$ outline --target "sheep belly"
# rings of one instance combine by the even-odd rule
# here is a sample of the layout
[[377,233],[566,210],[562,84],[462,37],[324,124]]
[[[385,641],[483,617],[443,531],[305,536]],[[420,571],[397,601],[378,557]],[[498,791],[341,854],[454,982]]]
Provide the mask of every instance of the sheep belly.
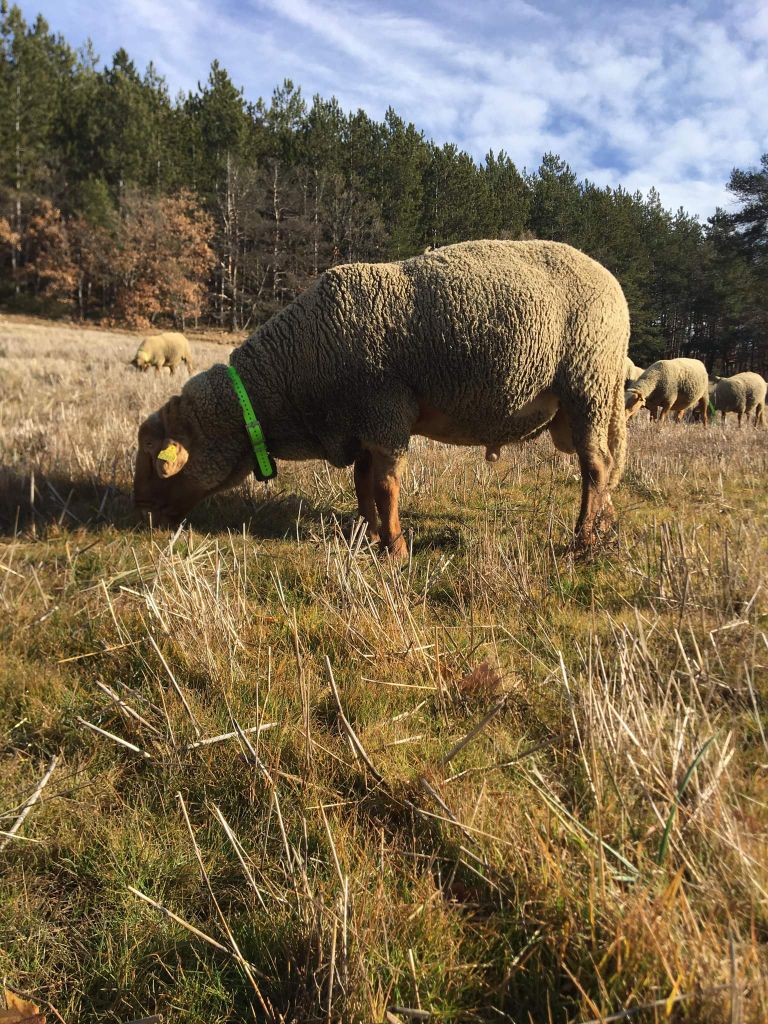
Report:
[[520,441],[538,433],[552,421],[559,407],[559,400],[552,390],[545,390],[529,402],[501,418],[490,412],[471,423],[436,408],[426,401],[419,402],[419,415],[412,429],[412,433],[444,443],[462,446],[485,445],[491,450],[514,441]]

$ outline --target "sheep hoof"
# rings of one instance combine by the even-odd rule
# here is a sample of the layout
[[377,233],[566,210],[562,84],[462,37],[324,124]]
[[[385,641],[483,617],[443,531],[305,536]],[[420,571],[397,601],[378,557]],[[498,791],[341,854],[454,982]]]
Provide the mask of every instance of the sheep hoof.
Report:
[[407,560],[409,553],[408,546],[402,533],[388,543],[382,540],[380,543],[380,550],[382,555],[386,556],[399,561]]

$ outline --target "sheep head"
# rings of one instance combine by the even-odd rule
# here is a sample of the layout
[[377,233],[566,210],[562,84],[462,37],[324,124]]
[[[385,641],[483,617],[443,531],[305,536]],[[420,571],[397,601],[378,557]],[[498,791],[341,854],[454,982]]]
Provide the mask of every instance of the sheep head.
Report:
[[136,353],[131,363],[140,370],[146,371],[149,369],[150,361],[150,357],[141,347]]
[[246,432],[238,425],[234,433],[231,424],[211,399],[216,390],[205,374],[191,380],[181,395],[175,396],[143,422],[139,428],[134,485],[134,504],[140,511],[150,514],[155,525],[177,525],[203,498],[241,483],[253,468]]
[[625,393],[625,408],[627,419],[630,419],[646,405],[646,399],[636,388],[630,388]]

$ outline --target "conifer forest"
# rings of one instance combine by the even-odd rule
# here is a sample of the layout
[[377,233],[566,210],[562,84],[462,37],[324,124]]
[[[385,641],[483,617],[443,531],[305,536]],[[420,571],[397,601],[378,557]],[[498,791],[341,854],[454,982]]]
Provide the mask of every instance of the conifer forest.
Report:
[[653,187],[645,195],[580,179],[563,154],[544,153],[538,168],[519,168],[505,148],[489,151],[481,163],[452,144],[431,139],[391,108],[380,123],[361,110],[345,112],[334,97],[304,97],[300,86],[286,79],[267,100],[248,98],[217,61],[194,92],[172,97],[164,80],[151,65],[142,72],[123,49],[102,62],[89,45],[78,51],[39,18],[32,24],[4,0],[0,12],[0,305],[6,310],[135,326],[204,324],[237,331],[251,330],[290,300],[327,267],[340,262],[403,259],[435,246],[473,238],[544,238],[569,242],[602,262],[621,280],[632,315],[631,357],[643,365],[661,356],[696,356],[712,371],[768,370],[768,153],[759,168],[733,169],[727,186],[734,201],[702,222],[682,209],[668,210]]

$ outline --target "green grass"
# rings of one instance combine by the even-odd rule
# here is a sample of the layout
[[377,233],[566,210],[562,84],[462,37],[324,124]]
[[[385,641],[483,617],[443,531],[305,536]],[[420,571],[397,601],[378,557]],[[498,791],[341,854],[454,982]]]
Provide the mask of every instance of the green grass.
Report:
[[[756,1023],[768,1019],[768,751],[766,610],[768,433],[633,426],[627,477],[615,500],[622,518],[617,538],[591,558],[576,560],[567,549],[579,492],[574,466],[543,441],[507,452],[493,469],[475,452],[416,444],[401,509],[414,554],[406,566],[392,565],[350,537],[355,515],[350,475],[317,465],[285,466],[269,492],[255,484],[209,502],[179,536],[137,529],[128,502],[134,424],[178,383],[131,374],[96,339],[90,370],[51,349],[32,410],[13,384],[41,368],[33,343],[10,339],[0,403],[0,518],[0,829],[9,830],[55,754],[54,774],[19,831],[0,851],[0,977],[68,1021],[126,1022],[156,1013],[173,1022],[288,1021],[383,1021],[392,1006],[429,1009],[434,1021],[580,1022],[670,999],[633,1019]],[[199,739],[262,725],[261,731],[199,747]],[[487,723],[449,760],[449,753],[495,708]]]

